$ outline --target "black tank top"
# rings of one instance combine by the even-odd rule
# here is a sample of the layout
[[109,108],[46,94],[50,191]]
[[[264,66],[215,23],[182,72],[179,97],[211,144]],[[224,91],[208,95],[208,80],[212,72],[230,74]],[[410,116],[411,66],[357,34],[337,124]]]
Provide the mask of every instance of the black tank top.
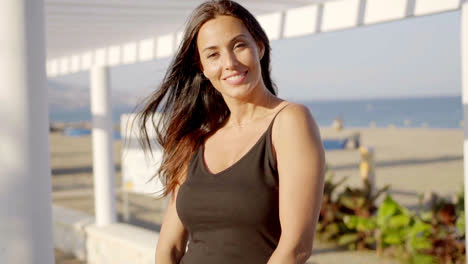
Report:
[[278,177],[276,161],[273,156],[271,138],[271,128],[277,115],[286,105],[275,114],[268,128],[249,151],[239,160],[231,166],[215,175],[206,169],[203,158],[204,148],[203,143],[195,152],[190,161],[186,181],[181,185],[176,202],[176,209],[180,219],[189,233],[190,239],[187,251],[181,260],[179,264],[266,264],[277,245],[281,234],[279,218]]

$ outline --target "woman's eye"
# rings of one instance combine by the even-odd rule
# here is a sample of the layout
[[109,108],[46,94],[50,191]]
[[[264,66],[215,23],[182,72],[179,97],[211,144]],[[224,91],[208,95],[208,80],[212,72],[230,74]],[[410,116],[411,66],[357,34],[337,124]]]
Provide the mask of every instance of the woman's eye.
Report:
[[218,54],[214,53],[212,53],[208,55],[207,58],[212,58],[216,56]]
[[236,45],[235,48],[243,47],[247,46],[243,43],[240,43]]

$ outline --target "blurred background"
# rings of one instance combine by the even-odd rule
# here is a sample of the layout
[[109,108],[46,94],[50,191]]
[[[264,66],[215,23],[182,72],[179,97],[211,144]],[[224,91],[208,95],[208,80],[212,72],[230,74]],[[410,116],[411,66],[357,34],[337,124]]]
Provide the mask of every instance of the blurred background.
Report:
[[[272,76],[281,98],[306,105],[318,123],[326,153],[327,170],[324,197],[313,253],[307,263],[465,263],[464,156],[463,76],[462,65],[468,63],[462,56],[463,40],[468,38],[468,4],[461,0],[399,0],[391,3],[383,0],[322,0],[266,1],[238,1],[257,16],[272,42]],[[157,199],[153,193],[162,189],[159,180],[148,181],[157,169],[162,152],[157,146],[151,159],[135,144],[138,136],[126,126],[137,106],[159,86],[180,40],[184,21],[200,1],[118,0],[81,1],[69,0],[48,0],[35,2],[9,0],[4,6],[4,24],[17,21],[6,13],[20,10],[28,29],[35,27],[32,13],[44,15],[47,105],[50,159],[38,165],[44,173],[25,173],[29,176],[49,177],[48,168],[41,166],[50,161],[52,212],[51,221],[55,263],[69,264],[88,263],[154,263],[154,252],[167,199]],[[19,252],[5,246],[8,250],[0,256],[9,260]],[[6,150],[2,155],[3,164],[22,167],[10,161]],[[34,143],[19,139],[30,149],[38,150]],[[12,106],[4,112],[6,117],[13,116]],[[10,136],[15,137],[14,126],[9,126]],[[27,193],[25,185],[19,184],[21,191]],[[19,212],[17,219],[28,219]],[[33,118],[23,123],[35,124]],[[21,150],[22,143],[12,144]],[[10,198],[0,199],[6,205]],[[3,103],[11,99],[5,94]],[[0,32],[9,32],[5,25]],[[44,136],[36,142],[46,142]],[[7,191],[11,185],[2,184]],[[26,3],[24,11],[19,3]]]

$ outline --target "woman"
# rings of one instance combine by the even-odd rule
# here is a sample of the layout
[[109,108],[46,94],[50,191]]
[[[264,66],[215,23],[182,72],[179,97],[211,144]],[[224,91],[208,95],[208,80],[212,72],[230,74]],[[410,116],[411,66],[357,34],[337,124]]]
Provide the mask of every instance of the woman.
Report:
[[[232,1],[210,1],[202,4],[194,11],[189,21],[181,44],[159,90],[152,96],[140,115],[144,124],[151,119],[163,100],[160,122],[155,127],[158,131],[158,142],[165,150],[159,174],[165,184],[165,195],[172,194],[164,217],[156,250],[156,264],[178,263],[191,264],[267,263],[272,264],[305,263],[311,253],[315,230],[323,192],[324,153],[317,125],[309,111],[305,106],[277,98],[275,88],[270,76],[270,48],[267,36],[255,18],[243,7]],[[144,126],[140,126],[145,138],[143,143],[147,150],[152,148]]]

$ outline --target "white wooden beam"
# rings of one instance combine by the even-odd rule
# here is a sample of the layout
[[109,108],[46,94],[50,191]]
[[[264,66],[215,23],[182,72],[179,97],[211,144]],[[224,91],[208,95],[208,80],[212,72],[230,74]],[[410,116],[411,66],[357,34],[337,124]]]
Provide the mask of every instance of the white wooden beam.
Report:
[[50,166],[49,135],[48,103],[46,83],[45,44],[43,4],[43,0],[1,0],[0,5],[0,76],[1,84],[0,103],[1,107],[0,116],[1,121],[0,130],[0,226],[1,231],[0,242],[0,263],[21,263],[25,264],[42,263],[54,263],[52,227],[51,173]]
[[[282,11],[258,15],[257,18],[267,34],[270,40],[275,40],[348,29],[362,26],[399,20],[410,17],[427,15],[460,9],[461,0],[362,0],[346,0],[326,1],[316,0],[310,5],[286,9]],[[135,46],[124,48],[130,41],[127,41],[98,49],[91,52],[92,56],[91,65],[118,65],[163,58],[172,56],[181,41],[182,33],[178,30],[172,33],[155,36],[149,36],[143,39],[132,41],[130,43],[139,43]],[[67,56],[59,58],[51,58],[48,62],[47,71],[49,76],[55,76],[75,72],[74,63],[69,61],[74,56]],[[104,34],[114,35],[120,29],[115,26]],[[142,23],[137,20],[125,20],[118,23]],[[128,26],[120,28],[122,34],[127,34]],[[82,26],[75,28],[71,26],[71,30],[80,31]],[[296,1],[288,6],[293,6],[301,1]],[[251,4],[260,5],[261,0]],[[83,23],[92,23],[92,21],[84,20]],[[84,71],[91,66],[81,67]],[[94,2],[84,2],[89,6]],[[120,0],[120,4],[129,3]],[[69,3],[79,3],[73,0]],[[97,26],[96,29],[102,30]],[[115,41],[120,40],[116,37]]]
[[93,166],[95,202],[95,211],[96,225],[103,226],[116,222],[115,189],[115,174],[113,154],[113,133],[111,103],[111,92],[109,80],[109,71],[107,66],[94,66],[91,70],[91,108],[93,129],[92,132]]
[[[465,211],[465,226],[468,227],[468,173],[468,1],[464,1],[462,5],[461,14],[461,69],[462,77],[461,75],[462,85],[462,99],[464,114],[464,173]],[[465,246],[467,253],[468,251],[468,242]],[[468,258],[467,261],[466,263],[468,263]]]

